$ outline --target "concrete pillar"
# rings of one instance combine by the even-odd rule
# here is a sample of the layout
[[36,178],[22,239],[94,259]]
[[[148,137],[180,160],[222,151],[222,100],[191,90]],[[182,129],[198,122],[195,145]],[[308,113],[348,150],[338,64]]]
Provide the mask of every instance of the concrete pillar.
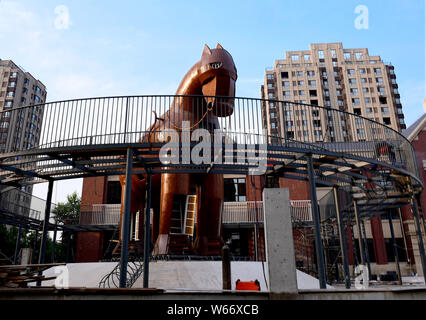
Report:
[[297,276],[291,216],[290,205],[290,195],[288,189],[265,189],[263,194],[265,218],[265,236],[267,260],[268,264],[269,286],[270,293],[278,294],[285,293],[290,294],[294,294],[298,293],[297,282]]

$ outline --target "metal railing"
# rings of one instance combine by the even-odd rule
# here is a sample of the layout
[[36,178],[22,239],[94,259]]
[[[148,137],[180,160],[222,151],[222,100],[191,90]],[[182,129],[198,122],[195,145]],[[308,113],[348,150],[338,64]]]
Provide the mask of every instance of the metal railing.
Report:
[[[127,146],[154,143],[165,144],[168,140],[167,134],[174,130],[181,132],[186,121],[191,131],[197,129],[206,129],[210,132],[217,129],[234,144],[251,145],[267,145],[268,161],[282,160],[284,156],[300,152],[322,154],[333,153],[351,165],[355,165],[364,159],[368,164],[385,165],[391,168],[397,168],[412,177],[412,181],[419,185],[421,180],[413,148],[409,141],[402,135],[391,128],[372,120],[334,108],[283,101],[245,98],[190,96],[124,96],[81,99],[47,103],[8,110],[10,119],[20,119],[21,115],[36,112],[43,115],[43,126],[34,144],[24,146],[12,153],[1,154],[2,166],[0,170],[0,179],[8,181],[17,181],[16,173],[29,172],[37,178],[27,178],[27,184],[47,181],[36,177],[52,177],[59,180],[79,177],[86,172],[105,172],[106,167],[104,163],[98,164],[93,160],[79,159],[84,163],[78,166],[71,159],[58,159],[64,150],[92,150],[95,146],[102,147],[122,145]],[[271,108],[277,111],[278,134],[267,131],[270,126],[269,112]],[[235,157],[224,158],[223,165],[236,166]],[[230,111],[230,105],[234,106],[232,115]],[[27,121],[31,122],[31,117],[26,117]],[[1,120],[4,112],[0,112]],[[107,164],[112,167],[115,163]]]
[[[256,202],[228,202],[224,203],[223,218],[222,220],[223,224],[256,223],[263,223],[264,219],[263,202]],[[120,219],[121,204],[115,204],[111,205],[103,204],[98,204],[94,205],[82,205],[80,215],[80,225],[119,225]],[[311,203],[310,199],[305,201],[291,201],[291,211],[293,222],[312,222]]]
[[95,204],[93,205],[81,205],[80,213],[80,217],[79,224],[82,225],[119,225],[120,220],[121,204],[113,204],[109,205],[105,204]]

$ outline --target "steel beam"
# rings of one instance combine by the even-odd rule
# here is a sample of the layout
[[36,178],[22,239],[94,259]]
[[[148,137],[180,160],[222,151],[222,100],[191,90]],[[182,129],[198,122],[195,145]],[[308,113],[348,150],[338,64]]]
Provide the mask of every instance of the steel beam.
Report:
[[326,289],[326,279],[324,259],[323,252],[323,246],[321,240],[321,235],[320,218],[318,204],[316,189],[315,174],[314,170],[313,163],[312,155],[307,155],[307,168],[309,177],[310,191],[312,212],[314,225],[315,243],[317,260],[319,280],[321,289]]
[[151,230],[151,222],[150,224],[151,219],[150,215],[151,211],[151,194],[152,190],[151,177],[151,173],[148,173],[146,179],[147,179],[146,190],[146,202],[145,221],[144,244],[144,276],[143,280],[144,284],[144,288],[149,288],[149,274],[150,252]]
[[122,232],[121,237],[121,248],[120,271],[120,288],[127,288],[127,275],[128,255],[130,220],[131,195],[132,183],[133,159],[133,149],[129,148],[127,151],[126,179],[125,186],[124,208],[123,213],[122,224],[121,228]]
[[350,289],[351,287],[351,281],[350,277],[348,257],[347,253],[346,234],[344,227],[342,216],[339,205],[338,192],[338,191],[337,187],[333,188],[334,193],[334,197],[336,210],[336,214],[339,231],[340,245],[342,254],[342,258],[344,269],[345,279],[345,283],[346,289]]
[[360,254],[361,262],[362,265],[365,265],[364,248],[362,237],[362,233],[360,220],[358,212],[358,206],[356,201],[354,201],[354,206],[355,218],[358,231],[358,238]]
[[14,265],[17,265],[18,263],[19,254],[21,238],[22,234],[22,227],[19,227],[17,236],[15,249],[14,258]]
[[416,200],[414,196],[414,194],[411,198],[411,204],[414,218],[415,222],[417,238],[418,239],[419,251],[421,259],[421,263],[423,272],[423,274],[425,281],[425,285],[426,283],[426,260],[425,251],[421,229],[420,221],[419,216]]
[[388,218],[390,229],[391,236],[393,249],[397,271],[399,285],[402,285],[402,278],[401,273],[400,264],[397,246],[395,238],[394,228],[393,225],[393,221],[391,212],[388,213]]

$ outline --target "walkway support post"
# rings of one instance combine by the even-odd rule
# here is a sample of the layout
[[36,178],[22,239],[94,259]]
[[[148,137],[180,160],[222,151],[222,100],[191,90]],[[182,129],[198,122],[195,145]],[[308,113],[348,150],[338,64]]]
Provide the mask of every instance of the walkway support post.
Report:
[[46,201],[45,214],[43,226],[42,236],[40,249],[39,260],[39,264],[44,264],[45,260],[45,256],[47,247],[47,242],[49,225],[51,206],[53,190],[54,182],[53,180],[50,180],[48,186],[48,192]]
[[[50,215],[52,198],[54,182],[53,180],[49,180],[48,188],[48,192],[46,201],[45,214],[43,225],[43,228],[40,249],[38,264],[44,264],[45,262],[45,258],[47,246],[47,242],[49,226]],[[41,281],[37,281],[37,286],[41,287]],[[41,275],[41,272],[38,274]]]
[[361,222],[363,236],[365,252],[365,257],[367,264],[369,275],[369,280],[372,280],[372,275],[370,262],[370,258],[368,246],[368,242],[365,228],[365,224],[363,220]]
[[314,225],[315,241],[316,253],[320,286],[321,289],[326,289],[326,278],[324,261],[323,250],[321,235],[320,218],[318,204],[316,189],[315,176],[313,164],[312,154],[307,155],[307,168],[309,179],[310,189],[310,193],[312,204],[312,212]]
[[125,193],[123,214],[122,225],[121,227],[122,233],[121,237],[122,241],[121,248],[120,271],[120,288],[127,288],[127,277],[128,255],[129,238],[130,224],[130,218],[131,194],[132,182],[133,160],[133,149],[129,148],[127,151],[126,178],[125,187]]
[[363,244],[363,240],[361,227],[360,218],[359,220],[358,206],[356,201],[353,202],[355,216],[358,232],[358,238],[360,254],[361,262],[362,265],[365,265],[364,248]]
[[145,221],[144,244],[144,279],[143,277],[144,288],[149,288],[149,274],[150,252],[151,230],[151,193],[152,189],[151,178],[151,171],[147,172],[146,204]]
[[231,270],[230,249],[226,244],[222,249],[222,274],[223,290],[232,290]]
[[417,238],[419,247],[419,252],[420,254],[423,273],[423,275],[425,279],[425,285],[426,283],[426,261],[425,250],[423,240],[420,223],[418,210],[416,200],[413,194],[411,197],[411,204],[414,218],[416,227]]
[[18,232],[16,242],[14,257],[14,265],[17,265],[18,263],[19,253],[20,249],[20,245],[22,234],[22,226],[20,226],[18,230]]
[[54,233],[52,245],[51,260],[52,263],[56,262],[55,261],[55,250],[57,238],[57,225],[55,222]]
[[346,289],[350,289],[351,287],[351,281],[350,277],[348,257],[347,253],[346,234],[343,222],[343,218],[342,214],[340,210],[338,195],[338,191],[337,187],[334,187],[334,195],[336,210],[336,214],[339,231],[340,244],[342,255],[342,260],[344,268],[345,279],[345,283]]
[[400,265],[399,257],[395,237],[394,229],[393,225],[393,221],[391,212],[389,212],[388,215],[388,217],[392,242],[393,249],[397,271],[399,285],[402,285],[402,279]]

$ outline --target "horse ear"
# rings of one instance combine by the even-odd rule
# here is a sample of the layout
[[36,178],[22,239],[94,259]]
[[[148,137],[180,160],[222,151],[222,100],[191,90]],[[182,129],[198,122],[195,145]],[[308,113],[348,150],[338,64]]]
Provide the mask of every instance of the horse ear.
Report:
[[204,46],[203,56],[204,55],[211,55],[212,53],[211,49],[209,48],[207,44]]
[[224,49],[218,42],[217,47],[217,49]]

